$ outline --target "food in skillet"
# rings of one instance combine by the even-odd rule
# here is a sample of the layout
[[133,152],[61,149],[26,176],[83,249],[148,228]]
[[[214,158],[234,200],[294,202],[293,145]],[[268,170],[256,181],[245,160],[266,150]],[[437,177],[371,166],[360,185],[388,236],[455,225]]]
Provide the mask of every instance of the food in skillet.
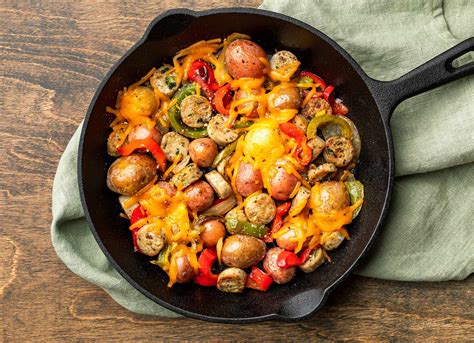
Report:
[[302,69],[298,59],[291,51],[277,51],[270,58],[261,47],[244,34],[233,34],[223,40],[219,39],[198,42],[178,52],[170,64],[151,70],[143,79],[119,92],[115,109],[107,108],[108,112],[115,115],[107,146],[108,153],[116,159],[108,169],[107,184],[112,191],[120,194],[119,200],[130,223],[131,235],[137,252],[153,257],[153,262],[169,275],[169,284],[193,282],[202,286],[215,286],[223,292],[242,292],[246,287],[266,292],[272,283],[283,284],[293,279],[299,270],[308,274],[331,259],[327,252],[337,248],[349,235],[345,228],[360,212],[364,195],[363,186],[354,176],[361,148],[360,138],[354,123],[347,117],[349,110],[334,94],[334,88],[312,72]]

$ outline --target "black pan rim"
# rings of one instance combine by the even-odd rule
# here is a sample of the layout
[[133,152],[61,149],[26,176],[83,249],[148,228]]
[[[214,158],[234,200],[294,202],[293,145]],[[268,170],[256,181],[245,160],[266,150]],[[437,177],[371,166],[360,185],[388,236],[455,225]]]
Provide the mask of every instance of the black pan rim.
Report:
[[[169,310],[188,317],[211,322],[226,323],[252,323],[275,319],[292,322],[302,320],[311,316],[322,307],[327,300],[329,295],[357,266],[373,245],[382,224],[387,214],[393,186],[394,174],[394,153],[391,133],[388,123],[389,114],[383,114],[376,97],[370,84],[372,80],[346,51],[335,42],[319,30],[303,22],[285,15],[265,10],[254,8],[236,8],[230,7],[197,11],[181,8],[172,9],[164,12],[157,16],[148,26],[140,40],[136,43],[114,64],[101,81],[91,101],[84,119],[79,143],[77,168],[79,189],[81,202],[88,225],[100,248],[114,268],[123,277],[136,289],[151,300]],[[389,155],[386,191],[383,208],[374,229],[361,254],[357,257],[352,265],[332,284],[323,291],[323,299],[311,312],[303,316],[292,318],[275,313],[262,316],[248,317],[236,317],[230,318],[209,316],[182,309],[162,300],[142,287],[121,268],[105,247],[95,229],[85,198],[82,169],[83,165],[83,152],[86,129],[96,102],[106,84],[119,65],[134,51],[146,41],[150,32],[156,23],[169,16],[176,15],[188,15],[196,17],[202,17],[219,14],[227,14],[229,13],[256,14],[282,20],[303,28],[324,40],[338,51],[351,65],[365,82],[371,94],[379,109],[379,113],[383,123]]]

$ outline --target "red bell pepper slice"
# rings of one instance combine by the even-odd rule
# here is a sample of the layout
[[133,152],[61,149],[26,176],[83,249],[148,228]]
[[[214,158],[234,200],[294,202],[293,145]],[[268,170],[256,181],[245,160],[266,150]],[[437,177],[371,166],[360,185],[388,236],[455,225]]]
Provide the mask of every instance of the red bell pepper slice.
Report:
[[214,91],[218,89],[218,85],[215,79],[213,70],[209,63],[201,60],[195,60],[190,66],[188,72],[188,79],[198,83],[204,92],[206,96],[211,101],[214,95]]
[[257,267],[253,265],[251,272],[248,277],[246,283],[246,287],[261,291],[267,291],[270,286],[273,282],[273,279],[267,274]]
[[332,94],[335,88],[333,85],[330,85],[326,87],[323,93],[323,96],[325,100],[332,104],[333,102],[334,104],[334,95]]
[[228,115],[230,111],[230,107],[229,105],[232,99],[231,93],[231,89],[230,84],[226,84],[218,89],[215,93],[214,95],[213,102],[214,108],[221,114]]
[[312,155],[312,151],[306,143],[306,137],[303,131],[298,128],[295,124],[291,123],[282,123],[279,127],[282,132],[296,140],[298,144],[293,156],[300,164],[304,166],[310,163]]
[[333,114],[340,115],[346,115],[349,111],[347,107],[342,103],[338,102],[334,102],[332,105]]
[[[146,217],[146,213],[144,208],[140,205],[134,209],[130,218],[131,225],[132,224],[133,224],[139,220],[144,218]],[[139,227],[132,230],[132,237],[134,246],[134,250],[137,252],[141,252],[137,242],[137,233],[140,228]]]
[[301,252],[299,256],[293,252],[291,251],[286,250],[280,253],[277,258],[277,265],[281,268],[285,269],[296,266],[300,265],[307,261],[312,251],[312,249],[307,248]]
[[279,231],[283,224],[283,216],[286,215],[289,210],[291,206],[291,202],[285,202],[277,207],[275,216],[273,221],[271,230],[266,234],[264,238],[263,237],[264,242],[269,243],[273,241],[273,234]]
[[198,259],[199,269],[199,274],[195,277],[194,282],[202,286],[217,286],[217,281],[218,275],[212,273],[211,268],[212,268],[212,264],[216,261],[217,257],[217,253],[215,248],[207,248],[203,250]]
[[149,137],[145,139],[138,139],[131,142],[123,146],[118,148],[117,151],[123,156],[128,156],[134,152],[135,150],[145,148],[153,155],[157,162],[160,170],[164,172],[166,168],[166,156],[159,145],[153,138]]
[[323,79],[313,73],[306,71],[302,71],[300,74],[301,77],[308,77],[312,79],[314,83],[317,83],[321,85],[320,87],[324,90],[325,88],[326,90],[327,85]]

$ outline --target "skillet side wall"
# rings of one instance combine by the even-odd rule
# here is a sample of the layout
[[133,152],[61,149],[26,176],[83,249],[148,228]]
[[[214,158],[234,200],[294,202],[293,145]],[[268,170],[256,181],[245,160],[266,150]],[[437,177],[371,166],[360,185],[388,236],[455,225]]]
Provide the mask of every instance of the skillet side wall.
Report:
[[[283,303],[300,293],[312,289],[328,289],[341,278],[364,251],[373,234],[382,213],[389,184],[390,160],[387,133],[375,102],[360,72],[328,41],[297,25],[277,18],[262,16],[252,13],[219,13],[198,17],[179,15],[171,15],[157,22],[145,42],[129,55],[110,76],[90,110],[90,116],[86,120],[82,140],[83,147],[80,173],[83,195],[95,237],[114,265],[136,287],[157,302],[185,314],[213,320],[242,320],[253,318],[262,318],[277,313]],[[226,36],[234,31],[248,34],[269,53],[283,49],[291,50],[301,59],[303,68],[314,71],[336,87],[337,93],[350,108],[350,118],[355,122],[362,139],[362,151],[359,170],[359,178],[365,185],[366,199],[363,210],[350,229],[351,240],[332,253],[333,263],[327,264],[310,274],[299,273],[289,284],[272,286],[271,291],[264,293],[248,290],[242,295],[224,294],[213,288],[205,288],[192,285],[177,285],[171,289],[167,288],[167,276],[156,267],[148,262],[150,258],[134,253],[127,221],[118,216],[121,211],[116,195],[107,189],[105,182],[108,167],[113,160],[106,153],[106,140],[109,133],[109,121],[105,115],[105,107],[114,105],[117,92],[124,87],[138,80],[152,68],[165,62],[170,63],[172,57],[178,50],[199,40]]]

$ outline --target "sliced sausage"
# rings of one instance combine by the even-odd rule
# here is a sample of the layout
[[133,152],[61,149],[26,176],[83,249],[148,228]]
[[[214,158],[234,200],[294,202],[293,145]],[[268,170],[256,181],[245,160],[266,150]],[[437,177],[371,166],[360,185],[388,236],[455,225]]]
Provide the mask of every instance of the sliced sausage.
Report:
[[354,148],[350,140],[342,136],[334,136],[326,139],[326,146],[323,153],[324,157],[327,162],[332,163],[338,167],[344,167],[348,165],[353,159],[354,155]]
[[291,267],[286,269],[280,268],[277,264],[277,260],[280,253],[285,250],[280,248],[276,247],[268,250],[268,251],[263,262],[263,266],[265,271],[272,277],[275,282],[279,284],[283,284],[289,282],[295,275],[296,271],[296,267]]
[[331,106],[325,99],[321,98],[313,97],[308,103],[302,110],[302,114],[308,118],[312,118],[316,116],[318,112],[325,111],[325,114],[332,114],[332,110]]
[[263,185],[262,176],[260,170],[255,170],[252,164],[247,162],[241,162],[237,173],[236,182],[236,186],[237,192],[241,195],[245,197],[249,195],[262,189]]
[[281,166],[276,166],[276,173],[271,177],[270,182],[271,189],[270,194],[274,199],[282,201],[289,199],[290,196],[297,184],[299,180],[292,174],[288,174],[285,169]]
[[282,50],[277,52],[271,57],[270,62],[270,66],[272,70],[278,70],[285,67],[298,61],[297,57],[291,52],[286,50]]
[[[301,115],[297,115],[290,121],[294,124],[302,131],[305,133],[306,133],[307,125],[308,124],[306,119]],[[309,146],[309,142],[308,140],[308,144]]]
[[174,71],[170,71],[173,67],[169,65],[164,65],[158,69],[151,77],[150,81],[158,90],[160,92],[166,96],[171,97],[177,90],[179,85],[177,83],[177,73]]
[[217,146],[213,140],[208,138],[199,138],[201,139],[196,139],[192,141],[189,145],[189,153],[192,161],[200,167],[206,168],[211,166],[218,152]]
[[202,177],[203,173],[195,163],[191,163],[184,167],[181,171],[176,174],[170,179],[170,183],[175,186],[179,188],[183,189],[187,187]]
[[207,182],[203,181],[197,181],[185,188],[183,192],[185,201],[187,206],[190,211],[198,212],[203,211],[210,207],[214,200],[214,193],[212,188]]
[[232,194],[233,194],[231,186],[229,184],[224,178],[218,171],[213,170],[205,175],[206,180],[207,180],[218,196],[218,198],[223,199],[227,198]]
[[316,167],[314,164],[309,165],[308,172],[307,171],[308,181],[312,184],[313,184],[320,181],[329,174],[337,171],[337,167],[334,164],[330,163],[325,163]]
[[182,101],[180,105],[181,115],[182,121],[187,125],[194,128],[202,128],[208,123],[211,118],[212,114],[212,108],[208,100],[204,96],[196,95],[189,95]]
[[181,155],[183,158],[189,155],[189,139],[175,132],[167,132],[163,137],[161,143],[161,148],[165,154],[168,161],[173,162],[177,155]]
[[292,203],[289,212],[293,216],[295,216],[302,212],[302,211],[305,207],[310,197],[311,193],[311,192],[308,188],[301,186],[292,201]]
[[327,237],[322,245],[325,250],[333,250],[337,248],[344,240],[344,236],[338,231],[336,231],[332,233]]
[[245,271],[239,268],[228,268],[221,272],[218,277],[217,283],[217,287],[220,291],[224,292],[235,293],[240,293],[244,291],[247,278]]
[[109,168],[107,175],[107,187],[114,192],[124,195],[133,195],[150,182],[155,177],[157,172],[155,159],[147,155],[136,153],[125,157],[121,157],[114,161]]
[[156,256],[163,248],[165,244],[165,240],[161,232],[157,230],[155,226],[151,224],[147,224],[142,227],[138,230],[136,234],[137,244],[141,252],[146,255],[151,256]]
[[322,249],[317,249],[312,252],[311,253],[308,259],[303,264],[299,265],[299,267],[303,272],[308,273],[315,271],[315,270],[325,262],[325,257],[323,253]]
[[154,185],[162,189],[164,189],[169,196],[174,196],[176,193],[176,188],[168,182],[164,181],[159,181]]
[[323,151],[326,145],[326,142],[321,138],[317,136],[316,137],[307,141],[307,144],[310,148],[312,152],[312,156],[311,161],[314,161]]
[[261,59],[268,61],[265,51],[257,44],[249,40],[238,39],[230,43],[225,52],[225,61],[229,74],[235,79],[246,77],[253,78],[261,78],[264,74],[266,63],[261,61]]
[[238,131],[232,128],[228,128],[225,126],[226,120],[222,115],[216,115],[210,120],[207,128],[209,136],[214,142],[221,146],[223,146],[233,142],[238,138]]
[[266,247],[265,243],[260,239],[250,236],[237,234],[229,237],[225,241],[222,250],[222,260],[224,264],[230,267],[247,268],[261,261],[265,257]]
[[119,148],[118,142],[119,143],[121,139],[121,137],[124,133],[126,129],[125,127],[111,132],[108,138],[107,143],[107,151],[110,156],[116,157],[120,156],[120,154],[117,149]]
[[250,222],[257,224],[261,224],[265,225],[271,222],[275,216],[276,212],[276,206],[273,200],[267,193],[261,193],[250,197],[247,199],[245,207],[245,213]]

